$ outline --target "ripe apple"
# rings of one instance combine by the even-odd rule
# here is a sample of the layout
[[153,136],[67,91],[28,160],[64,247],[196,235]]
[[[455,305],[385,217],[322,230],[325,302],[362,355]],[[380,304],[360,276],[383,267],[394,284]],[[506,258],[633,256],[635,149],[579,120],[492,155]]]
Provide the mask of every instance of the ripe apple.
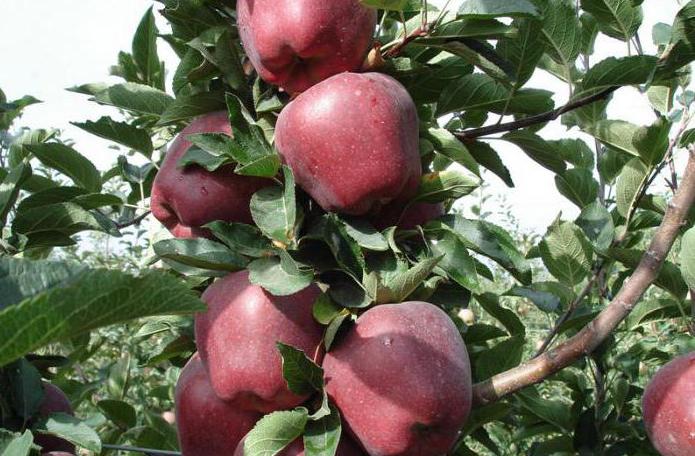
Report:
[[379,214],[371,218],[371,220],[375,227],[382,230],[392,226],[397,226],[402,229],[411,230],[423,225],[432,220],[444,215],[444,206],[439,203],[435,204],[431,203],[414,203],[407,206],[398,202],[390,204],[382,209]]
[[279,115],[276,130],[276,146],[286,162],[293,170],[298,185],[308,192],[324,210],[354,215],[376,212],[383,206],[397,199],[405,200],[413,196],[417,189],[422,172],[418,148],[418,119],[414,103],[404,87],[393,78],[380,73],[341,73],[321,82],[296,98]]
[[645,390],[642,403],[644,423],[651,442],[659,453],[664,456],[688,456],[695,455],[695,351],[691,353],[675,358],[658,370]]
[[151,209],[154,216],[178,238],[209,237],[208,231],[199,227],[213,221],[218,220],[230,222],[252,223],[249,205],[251,196],[259,189],[270,184],[270,180],[234,174],[234,166],[225,166],[211,173],[198,165],[191,165],[181,168],[178,162],[192,145],[187,139],[187,135],[199,133],[221,133],[233,135],[226,111],[199,116],[178,135],[171,146],[154,181],[151,196]]
[[[349,437],[342,435],[335,456],[361,456],[365,454]],[[277,456],[304,456],[305,452],[304,451],[303,437],[299,437],[282,450]],[[244,440],[242,440],[237,447],[234,456],[244,456]]]
[[261,78],[270,83],[280,86],[290,93],[302,92],[317,83],[335,74],[359,69],[369,49],[375,29],[377,15],[376,10],[363,6],[359,0],[333,0],[329,2],[322,0],[237,0],[238,29],[247,55]]
[[239,407],[266,413],[277,410],[291,408],[307,399],[290,392],[282,375],[282,360],[275,343],[279,341],[303,351],[312,358],[321,345],[322,327],[313,319],[312,307],[320,291],[317,286],[313,285],[293,295],[280,297],[271,295],[260,287],[250,283],[247,270],[231,274],[217,281],[204,292],[202,298],[208,305],[208,311],[197,315],[195,321],[196,343],[201,357],[209,374],[212,386],[219,397]]
[[[44,398],[38,410],[38,416],[43,418],[55,413],[64,413],[69,415],[73,415],[73,410],[69,400],[65,393],[58,387],[50,383],[44,382]],[[42,447],[42,450],[46,452],[54,451],[59,452],[66,452],[70,453],[76,451],[73,444],[61,438],[37,432],[34,435],[34,443]]]
[[432,456],[446,454],[454,443],[470,412],[472,391],[470,365],[466,347],[456,327],[447,314],[432,304],[421,302],[406,302],[399,304],[378,305],[361,315],[339,344],[325,356],[323,365],[328,393],[341,412],[344,424],[369,455]]
[[175,403],[179,443],[184,456],[206,456],[232,454],[241,439],[252,429],[256,421],[262,417],[260,413],[242,410],[218,398],[212,389],[204,367],[198,355],[194,355],[183,369],[177,383],[175,391]]

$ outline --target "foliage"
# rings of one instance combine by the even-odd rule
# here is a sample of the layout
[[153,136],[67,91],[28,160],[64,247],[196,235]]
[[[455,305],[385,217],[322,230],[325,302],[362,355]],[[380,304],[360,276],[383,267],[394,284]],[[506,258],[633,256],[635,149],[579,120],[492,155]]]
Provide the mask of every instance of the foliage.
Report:
[[[381,9],[378,36],[386,60],[378,70],[391,74],[406,87],[419,107],[422,168],[427,170],[417,199],[450,207],[448,214],[417,229],[375,229],[364,220],[323,213],[300,189],[272,146],[276,115],[290,99],[246,69],[229,1],[158,0],[172,31],[162,34],[150,9],[137,27],[131,52],[121,52],[111,72],[123,81],[113,85],[93,83],[71,88],[112,112],[126,113],[124,119],[105,116],[95,122],[74,122],[79,128],[115,143],[123,152],[108,171],[99,170],[55,130],[11,130],[12,124],[36,100],[29,96],[10,102],[0,91],[0,428],[0,451],[29,455],[33,433],[44,425],[95,452],[102,446],[88,431],[96,428],[103,443],[176,450],[175,432],[160,414],[171,409],[172,389],[179,368],[194,349],[190,314],[202,307],[193,290],[230,271],[249,268],[251,281],[280,296],[293,293],[318,280],[328,291],[316,302],[315,315],[326,326],[325,346],[330,348],[340,329],[366,308],[381,303],[421,298],[448,310],[467,344],[477,382],[530,359],[543,343],[572,336],[609,303],[633,271],[666,210],[669,196],[655,191],[652,184],[663,176],[674,190],[679,185],[675,164],[695,139],[690,124],[695,96],[688,88],[695,30],[695,2],[685,3],[672,25],[660,24],[652,33],[659,55],[643,55],[642,1],[596,0],[465,0],[458,11],[423,10],[420,1],[369,0],[363,3]],[[593,353],[539,385],[474,411],[453,454],[653,454],[641,424],[640,400],[647,374],[677,353],[695,349],[687,290],[694,288],[693,216],[689,218],[679,250],[670,256],[655,285],[616,332]],[[145,231],[135,228],[147,213],[148,199],[163,147],[193,116],[228,109],[236,137],[197,134],[183,164],[214,169],[231,164],[239,175],[277,177],[276,184],[256,193],[250,203],[255,226],[217,222],[206,226],[217,240],[145,240]],[[512,218],[505,227],[486,221],[487,181],[493,174],[514,188],[509,170],[491,138],[509,143],[555,175],[557,190],[582,212],[576,219],[557,218],[543,236],[524,236]],[[264,417],[245,444],[249,454],[274,453],[303,433],[306,444],[322,454],[334,451],[341,420],[323,392],[320,368],[288,346],[281,346],[285,376],[293,389],[316,392],[319,402]],[[62,385],[86,420],[68,425],[57,416],[42,424],[33,419],[42,395],[41,376]],[[645,127],[607,116],[613,93],[624,86],[636,86],[654,109],[655,121]],[[567,85],[576,109],[555,111],[554,92],[526,86],[535,71],[544,71]],[[600,33],[625,43],[625,54],[591,64],[595,41]],[[591,141],[545,139],[542,127],[559,116],[565,127],[584,132]],[[181,58],[170,85],[157,50],[164,40]],[[479,320],[467,326],[457,315],[461,309],[472,308]],[[508,128],[487,136],[477,129],[497,122]],[[115,240],[122,244],[104,254],[98,246]],[[163,270],[146,271],[149,260]],[[408,34],[425,24],[426,34]],[[157,315],[117,326],[112,324]]]

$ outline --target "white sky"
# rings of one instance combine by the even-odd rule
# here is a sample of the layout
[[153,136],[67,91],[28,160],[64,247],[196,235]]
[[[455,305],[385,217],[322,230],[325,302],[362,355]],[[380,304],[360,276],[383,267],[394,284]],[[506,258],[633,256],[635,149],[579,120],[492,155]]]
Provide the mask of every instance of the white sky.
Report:
[[[64,130],[64,137],[75,140],[77,150],[89,157],[102,169],[108,168],[116,159],[118,153],[109,148],[110,143],[83,132],[70,125],[70,121],[96,120],[103,115],[115,115],[115,110],[88,102],[87,97],[67,92],[65,88],[91,82],[118,81],[107,77],[109,67],[115,62],[119,50],[130,50],[132,36],[144,12],[154,3],[158,9],[162,4],[147,0],[0,0],[0,26],[4,39],[0,41],[0,88],[12,99],[30,94],[46,102],[29,108],[16,125],[34,128],[59,128]],[[496,140],[493,145],[499,150],[512,173],[517,188],[509,190],[495,177],[490,175],[491,192],[503,195],[524,230],[542,233],[561,210],[567,219],[579,212],[557,192],[552,173],[542,168],[513,146]],[[633,88],[623,88],[616,94],[609,111],[610,118],[627,120],[639,124],[650,124],[655,118],[645,99]],[[657,22],[671,23],[679,8],[677,0],[645,0],[645,21],[640,34],[646,53],[654,53],[650,29]],[[542,72],[537,72],[527,87],[539,87],[557,92],[556,105],[566,103],[567,86]],[[609,56],[626,56],[626,44],[601,36],[593,63]],[[544,138],[553,139],[578,136],[577,132],[569,132],[557,121],[540,132]],[[160,56],[166,61],[169,75],[175,70],[177,59],[168,46],[160,40]],[[497,215],[489,219],[495,222]],[[493,212],[497,208],[488,206]],[[436,4],[444,1],[431,1]]]

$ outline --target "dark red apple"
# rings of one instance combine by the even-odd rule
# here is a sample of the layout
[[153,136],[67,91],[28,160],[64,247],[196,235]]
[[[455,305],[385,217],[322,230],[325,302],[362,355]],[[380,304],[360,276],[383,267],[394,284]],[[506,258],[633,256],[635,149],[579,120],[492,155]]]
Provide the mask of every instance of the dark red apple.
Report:
[[[361,456],[365,454],[349,437],[342,435],[336,452],[336,456]],[[303,436],[295,440],[281,451],[277,456],[304,456],[305,452],[304,451]],[[237,447],[234,456],[244,456],[244,440],[242,440]]]
[[354,215],[362,215],[378,209],[396,199],[407,200],[417,191],[422,171],[418,149],[418,118],[413,101],[403,86],[391,77],[377,73],[342,73],[321,82],[292,101],[280,114],[276,130],[276,145],[287,164],[292,168],[297,182],[324,210]]
[[675,358],[658,370],[645,390],[642,403],[644,423],[651,442],[659,453],[664,456],[690,456],[695,455],[695,351],[691,353]]
[[410,230],[423,225],[432,220],[444,215],[444,207],[442,204],[424,203],[413,203],[407,206],[397,202],[384,207],[379,214],[371,218],[371,220],[375,227],[382,230],[392,226],[397,226],[402,229]]
[[292,93],[305,91],[313,85],[335,74],[359,69],[371,44],[377,17],[376,10],[363,6],[358,0],[252,0],[237,0],[238,29],[247,55],[261,78]]
[[[59,388],[52,384],[44,382],[44,398],[37,415],[41,418],[47,417],[52,414],[57,413],[64,413],[69,415],[73,415],[73,410],[69,400],[65,393]],[[34,432],[34,443],[42,447],[43,451],[48,452],[53,451],[70,453],[76,451],[73,444],[61,438],[55,436]]]
[[282,374],[282,360],[275,343],[279,341],[301,350],[313,358],[322,341],[322,328],[312,317],[312,307],[320,291],[317,286],[313,285],[293,295],[280,297],[271,295],[260,287],[249,283],[248,272],[243,271],[231,274],[217,281],[206,290],[202,298],[208,305],[208,311],[197,315],[195,321],[196,342],[201,357],[209,374],[212,386],[219,397],[240,407],[265,413],[298,405],[307,398],[290,393]]
[[196,119],[178,135],[171,146],[154,181],[151,196],[151,209],[154,216],[177,237],[184,238],[209,236],[206,230],[199,228],[203,225],[216,220],[231,222],[252,223],[249,205],[251,196],[259,189],[270,184],[270,180],[234,174],[234,165],[225,166],[211,173],[198,165],[190,165],[182,168],[178,162],[192,145],[187,139],[187,135],[199,133],[223,133],[231,136],[232,132],[226,111],[203,115]]
[[399,304],[378,305],[364,313],[336,347],[326,355],[323,364],[327,385],[327,391],[341,412],[343,423],[369,455],[392,456],[433,456],[446,454],[452,447],[470,412],[472,391],[470,365],[466,347],[456,327],[446,313],[432,304],[421,302],[406,302]]
[[176,422],[181,450],[184,456],[211,456],[232,454],[237,445],[261,417],[260,413],[242,410],[229,403],[223,401],[217,397],[212,389],[204,367],[199,357],[195,354],[182,370],[176,386],[175,394]]

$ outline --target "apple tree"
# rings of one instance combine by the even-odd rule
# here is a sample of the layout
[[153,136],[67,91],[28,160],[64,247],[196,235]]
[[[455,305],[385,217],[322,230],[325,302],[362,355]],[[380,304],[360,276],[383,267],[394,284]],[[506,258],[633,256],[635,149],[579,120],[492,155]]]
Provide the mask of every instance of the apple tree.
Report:
[[[76,454],[291,455],[434,455],[515,454],[695,455],[695,209],[695,140],[690,65],[695,58],[695,1],[683,2],[673,22],[645,30],[642,0],[465,0],[456,3],[401,0],[160,0],[141,19],[129,52],[122,51],[110,71],[121,83],[90,82],[68,89],[102,106],[104,116],[97,120],[74,119],[73,125],[114,144],[113,167],[100,170],[58,129],[21,129],[20,115],[39,99],[0,97],[0,455]],[[523,236],[514,222],[493,224],[481,204],[493,183],[515,189],[514,177],[526,172],[498,152],[503,142],[554,176],[555,191],[576,207],[578,217],[560,214],[541,236]],[[631,86],[654,113],[649,125],[637,125],[610,115],[616,93]],[[609,38],[625,52],[597,60],[596,42]],[[533,86],[535,73],[560,81],[565,94]],[[159,57],[160,46],[170,46],[180,61],[168,69]],[[549,139],[547,126],[563,126],[574,138]],[[657,53],[644,53],[644,39],[653,40]]]

